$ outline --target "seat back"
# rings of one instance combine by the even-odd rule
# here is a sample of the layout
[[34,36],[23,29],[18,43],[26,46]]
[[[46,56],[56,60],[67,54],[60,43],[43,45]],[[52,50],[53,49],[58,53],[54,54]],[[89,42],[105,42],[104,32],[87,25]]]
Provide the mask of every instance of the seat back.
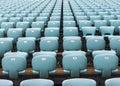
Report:
[[38,56],[34,56],[32,60],[32,66],[33,70],[39,72],[40,77],[43,78],[48,78],[49,74],[49,72],[55,70],[56,66],[56,60],[55,56],[51,55],[36,55]]

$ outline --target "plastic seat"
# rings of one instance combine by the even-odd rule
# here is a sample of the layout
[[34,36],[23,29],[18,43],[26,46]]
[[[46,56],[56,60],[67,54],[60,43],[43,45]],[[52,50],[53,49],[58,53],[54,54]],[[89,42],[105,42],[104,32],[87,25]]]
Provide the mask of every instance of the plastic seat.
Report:
[[115,50],[119,56],[120,54],[120,48],[117,46],[120,46],[120,37],[119,36],[117,37],[113,37],[109,38],[110,45],[109,43],[110,47],[110,49]]
[[83,32],[83,36],[91,35],[95,35],[96,29],[96,27],[89,26],[85,26],[81,28],[82,32]]
[[92,26],[92,22],[88,20],[80,20],[79,23],[79,29],[80,29],[85,26]]
[[56,52],[46,51],[41,51],[39,52],[34,52],[33,54],[33,58],[34,56],[43,55],[51,55],[55,57],[56,57],[57,53],[56,55]]
[[64,27],[63,30],[63,36],[78,36],[78,28],[76,27]]
[[40,21],[44,21],[45,24],[48,20],[48,18],[47,17],[36,17],[36,22]]
[[98,51],[93,51],[92,54],[93,57],[97,56],[95,55],[106,54],[112,54],[116,55],[116,52],[113,50],[96,50]]
[[29,16],[27,17],[34,17],[34,18],[38,16],[38,13],[31,13],[27,15]]
[[22,18],[27,16],[27,14],[25,13],[20,13],[15,15],[17,16],[15,17],[20,17],[22,19],[24,19]]
[[76,25],[75,21],[63,21],[63,27],[75,27]]
[[8,13],[10,14],[4,14],[4,17],[7,17],[9,20],[10,17],[14,17],[16,15],[12,14]]
[[8,22],[8,18],[5,17],[3,18],[4,17],[0,18],[0,26],[1,28],[1,23],[4,22]]
[[45,24],[44,23],[43,21],[38,21],[36,22],[32,22],[32,23],[31,27],[34,28],[39,28],[43,29]]
[[[104,50],[105,48],[105,42],[104,37],[100,36],[86,36],[86,43],[87,51],[91,51],[90,52],[92,51],[99,50]],[[93,46],[90,45],[95,45]]]
[[67,36],[69,37],[64,37],[63,40],[63,47],[64,51],[78,50],[81,50],[82,46],[81,38],[77,36]]
[[31,37],[40,38],[41,36],[41,28],[27,28],[25,34],[26,37]]
[[4,37],[5,33],[5,29],[0,29],[0,38]]
[[11,56],[15,57],[16,56],[21,56],[25,58],[29,57],[28,56],[28,53],[24,52],[6,52],[5,54],[4,52],[4,57]]
[[120,78],[110,78],[111,79],[107,79],[105,82],[105,86],[119,86],[120,84]]
[[9,22],[14,22],[16,25],[16,23],[21,21],[21,18],[19,17],[11,17],[9,20]]
[[44,31],[45,37],[59,37],[59,31],[60,31],[58,27],[47,27],[49,28],[45,28],[45,33]]
[[23,28],[23,32],[25,32],[26,29],[30,27],[30,26],[29,22],[17,22],[16,27],[17,28]]
[[[22,38],[18,38],[17,45],[17,51],[27,52],[31,52],[35,50],[35,37],[20,37]],[[24,46],[24,47],[23,48],[23,46]]]
[[99,15],[91,15],[90,18],[91,21],[94,22],[94,20],[101,20],[101,16]]
[[87,59],[85,55],[81,54],[68,54],[70,55],[65,55],[62,60],[63,70],[64,68],[64,73],[66,73],[70,74],[70,77],[80,77],[80,74],[84,72],[86,72],[87,63]]
[[115,18],[115,16],[113,15],[105,15],[104,14],[103,19],[107,21],[108,25],[110,25],[109,19],[110,20],[114,20]]
[[110,20],[110,25],[115,27],[115,33],[118,33],[119,29],[118,28],[120,25],[120,20]]
[[77,23],[79,24],[79,21],[82,20],[88,20],[88,17],[86,16],[76,16]]
[[5,29],[5,34],[6,34],[8,29],[10,28],[14,28],[15,27],[14,22],[2,22],[1,24],[1,28]]
[[105,20],[94,20],[94,25],[98,31],[100,28],[100,26],[107,26],[107,21]]
[[45,54],[47,55],[37,55],[33,57],[32,61],[32,65],[33,73],[35,73],[39,74],[41,78],[48,78],[50,73],[51,72],[55,70],[56,68],[56,57],[53,55]]
[[13,86],[13,82],[11,80],[1,79],[0,80],[0,86]]
[[2,65],[3,73],[6,72],[8,73],[9,77],[13,79],[17,79],[19,74],[20,74],[20,72],[24,71],[26,68],[26,63],[27,65],[26,61],[26,57],[25,59],[24,57],[19,55],[20,56],[14,55],[16,56],[7,56],[3,57],[2,61]]
[[58,27],[59,29],[60,25],[60,21],[49,21],[48,23],[48,27]]
[[0,57],[2,57],[3,56],[5,52],[11,51],[13,47],[13,38],[0,38]]
[[[118,67],[118,57],[114,54],[98,54],[100,55],[96,55],[93,60],[94,67],[96,72],[99,73],[103,74],[102,75],[102,77],[110,77],[112,72],[116,72],[116,70]],[[108,67],[108,65],[109,65],[109,66]]]
[[115,30],[114,26],[102,26],[101,25],[100,30],[102,36],[107,35],[114,35],[114,28]]
[[77,54],[84,55],[85,57],[86,53],[86,52],[80,50],[78,51],[64,51],[62,54],[63,57],[67,55],[73,54]]
[[23,33],[23,29],[21,28],[11,28],[9,29],[8,29],[7,33],[7,37],[10,37],[14,39],[13,41],[16,42],[19,37],[22,37]]
[[40,45],[40,50],[43,51],[57,51],[58,49],[58,37],[42,37],[40,40],[39,47]]
[[34,17],[23,17],[23,22],[29,22],[30,24],[34,21]]
[[60,21],[60,17],[58,16],[51,16],[50,19],[50,21]]
[[63,21],[74,21],[74,17],[72,16],[63,16]]
[[91,79],[81,78],[76,78],[72,79],[69,79],[65,80],[62,82],[62,86],[79,86],[77,85],[82,86],[96,86],[96,81]]
[[23,80],[20,84],[20,86],[34,86],[32,85],[39,86],[54,86],[54,82],[52,80],[44,79],[29,79],[27,80]]

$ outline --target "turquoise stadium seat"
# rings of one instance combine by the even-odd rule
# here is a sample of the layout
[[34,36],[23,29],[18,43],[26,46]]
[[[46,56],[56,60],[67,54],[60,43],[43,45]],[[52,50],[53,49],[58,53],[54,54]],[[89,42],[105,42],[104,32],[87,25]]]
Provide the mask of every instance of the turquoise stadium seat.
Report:
[[0,38],[0,57],[2,57],[3,56],[5,52],[11,51],[13,47],[13,38]]
[[109,46],[110,44],[110,49],[115,50],[119,56],[120,54],[119,50],[120,52],[120,48],[118,47],[120,44],[120,37],[119,36],[117,37],[113,37],[109,38],[110,43]]
[[[103,74],[102,75],[102,77],[110,77],[112,72],[116,72],[116,70],[118,67],[118,57],[114,54],[98,54],[100,55],[96,55],[93,60],[94,67],[96,72],[99,73]],[[108,65],[109,65],[109,66],[108,67]]]
[[43,51],[57,51],[58,49],[58,37],[41,37],[39,45],[40,46],[40,50]]
[[0,19],[0,26],[1,28],[1,23],[4,22],[8,22],[8,18],[4,17],[3,17],[1,18]]
[[113,50],[96,50],[98,51],[93,51],[92,53],[93,59],[96,55],[105,54],[112,54],[116,55],[116,52]]
[[94,36],[96,32],[96,27],[89,26],[85,26],[81,28],[82,33],[83,31],[83,36],[92,35]]
[[81,37],[75,36],[65,36],[67,37],[63,37],[63,47],[64,51],[68,51],[77,50],[81,50],[82,46]]
[[79,20],[79,29],[80,29],[85,26],[92,26],[92,22],[88,20]]
[[14,28],[15,27],[14,22],[2,22],[1,24],[1,28],[5,29],[5,34],[6,34],[9,28]]
[[22,20],[21,17],[10,17],[9,22],[14,22],[16,25],[16,23],[21,21]]
[[62,54],[63,58],[65,55],[74,54],[80,54],[85,56],[86,54],[86,52],[80,50],[78,51],[64,51]]
[[110,78],[111,79],[107,79],[105,82],[105,86],[119,86],[120,84],[120,78]]
[[35,18],[36,22],[41,21],[42,21],[46,24],[48,20],[48,18],[46,17],[36,17],[36,20]]
[[11,80],[1,79],[0,80],[0,86],[13,86],[13,82]]
[[60,21],[49,21],[48,23],[48,27],[58,27],[59,29],[60,25]]
[[[88,51],[92,52],[90,51],[100,50],[104,50],[105,48],[105,42],[104,37],[100,36],[86,36],[86,43],[87,51]],[[92,46],[93,45],[95,46]]]
[[0,38],[4,37],[5,33],[5,29],[0,29]]
[[78,36],[78,28],[76,27],[64,27],[63,30],[63,36]]
[[7,72],[10,78],[15,79],[17,79],[20,72],[24,71],[26,68],[26,63],[27,65],[26,61],[26,57],[25,59],[24,57],[19,55],[20,56],[16,55],[15,56],[9,55],[11,56],[7,56],[3,57],[2,62],[2,64],[3,72]]
[[52,80],[44,79],[29,79],[27,80],[23,80],[20,84],[20,86],[34,86],[32,85],[39,86],[54,86],[54,82]]
[[107,26],[107,21],[105,20],[94,20],[94,25],[98,31],[100,28],[100,26]]
[[80,77],[80,73],[85,72],[86,72],[87,63],[87,59],[85,55],[79,54],[68,54],[70,55],[65,55],[62,60],[63,70],[64,68],[64,73],[66,73],[70,74],[70,77]]
[[115,33],[118,33],[119,32],[119,28],[118,28],[120,25],[120,20],[110,20],[110,25],[115,27]]
[[74,20],[72,21],[63,21],[63,27],[75,27],[76,25],[75,21]]
[[59,37],[59,33],[60,31],[58,27],[47,27],[49,28],[45,28],[45,32],[44,33],[45,37]]
[[17,28],[23,28],[23,32],[25,32],[27,28],[31,27],[30,26],[29,22],[17,22],[16,27]]
[[25,36],[27,37],[31,37],[40,38],[41,36],[41,28],[27,28],[25,32]]
[[50,21],[60,21],[60,16],[51,16],[50,19]]
[[29,22],[30,24],[34,21],[34,17],[23,17],[23,22]]
[[62,82],[62,86],[79,86],[77,85],[82,86],[96,86],[96,81],[91,79],[81,78],[74,78],[72,79],[67,79]]
[[74,17],[72,16],[63,16],[63,21],[74,21]]
[[102,36],[107,35],[114,35],[114,31],[115,27],[113,26],[102,26],[101,25],[100,30]]
[[32,23],[31,27],[34,28],[39,28],[43,29],[45,24],[44,25],[44,21],[39,21],[35,22],[32,22]]
[[7,37],[10,37],[14,39],[13,41],[16,42],[18,38],[23,36],[23,29],[21,28],[12,28],[8,29],[7,33]]
[[[35,37],[20,37],[19,39],[18,37],[17,46],[17,51],[27,52],[31,52],[35,51],[35,39],[36,41]],[[24,46],[24,47],[23,48],[23,46]]]
[[[47,55],[37,55],[33,57],[32,62],[33,73],[35,73],[39,74],[41,78],[48,78],[51,71],[53,71],[53,73],[56,68],[56,57],[53,55],[45,54]],[[45,67],[45,65],[46,65],[46,66]]]

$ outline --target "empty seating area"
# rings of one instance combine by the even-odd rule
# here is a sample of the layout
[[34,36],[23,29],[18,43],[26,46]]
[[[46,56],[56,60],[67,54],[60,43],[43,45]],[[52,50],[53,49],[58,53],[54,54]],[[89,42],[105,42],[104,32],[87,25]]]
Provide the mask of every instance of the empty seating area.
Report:
[[0,86],[50,86],[107,86],[120,86],[120,26],[120,0],[0,0]]

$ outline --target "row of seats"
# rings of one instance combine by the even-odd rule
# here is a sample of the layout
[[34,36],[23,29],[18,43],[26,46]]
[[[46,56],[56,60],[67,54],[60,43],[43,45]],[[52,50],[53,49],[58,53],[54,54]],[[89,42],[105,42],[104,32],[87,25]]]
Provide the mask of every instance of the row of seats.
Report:
[[[71,78],[72,77],[80,77],[80,74],[85,73],[87,70],[87,59],[86,55],[84,51],[67,51],[63,53],[62,52],[63,59],[62,57],[62,62],[64,73],[65,74],[69,74]],[[93,57],[93,63],[95,70],[96,73],[98,73],[102,74],[102,77],[110,77],[111,75],[111,73],[115,73],[118,72],[118,61],[119,61],[115,51],[107,51],[103,50],[101,51],[95,51],[92,53]],[[33,57],[31,62],[32,66],[32,70],[34,74],[38,74],[41,78],[48,78],[50,74],[55,74],[56,70],[56,63],[57,65],[56,57],[56,53],[54,52],[37,52],[33,54]],[[27,57],[27,53],[21,52],[9,52],[3,55],[5,56],[2,59],[2,68],[3,74],[5,74],[9,75],[10,78],[17,79],[19,74],[21,74],[25,73],[26,67],[27,67],[27,63],[26,59]]]
[[[38,45],[36,45],[36,38],[32,37],[21,37],[17,39],[16,45],[17,51],[25,52],[29,52],[28,53],[32,51],[35,52],[36,50],[36,48],[40,48],[41,51],[54,51],[54,52],[58,51],[59,45],[60,45],[58,39],[58,37],[41,37],[39,41],[38,40]],[[85,37],[86,41],[86,47],[88,52],[99,50],[105,50],[106,44],[106,42],[103,36],[87,36]],[[81,50],[83,45],[82,42],[82,41],[81,37],[77,36],[69,36],[67,37],[63,37],[63,50],[66,51],[70,51]],[[0,52],[0,56],[3,56],[4,53],[10,51],[12,51],[13,47],[13,41],[15,41],[15,39],[11,38],[0,38],[0,47],[1,45]],[[120,50],[119,47],[116,47],[120,45],[119,40],[120,40],[120,36],[110,36],[108,37],[110,49],[115,50],[118,55]],[[94,46],[91,45],[95,44],[94,45]]]
[[[40,38],[42,35],[42,29],[40,28],[26,28],[26,30],[25,30],[22,28],[9,28],[6,33],[7,38],[8,37],[12,37],[16,39],[19,37],[25,37],[23,36],[27,37],[31,37]],[[44,32],[44,36],[47,37],[60,37],[60,29],[57,27],[49,27],[45,28]],[[64,27],[63,30],[63,34],[61,35],[66,36],[79,36],[79,31],[77,27]],[[100,35],[97,33],[97,31],[96,27],[89,26],[85,26],[81,28],[81,32],[82,31],[84,37],[90,35],[94,35],[92,36],[96,35]],[[115,27],[113,26],[101,26],[100,28],[100,32],[102,36],[109,36],[114,35]],[[2,37],[0,38],[5,37],[5,29],[0,29],[0,34],[1,32],[0,37]],[[120,31],[120,26],[119,28],[119,33]]]
[[[96,86],[96,81],[91,79],[81,78],[72,78],[74,79],[69,79],[65,80],[62,82],[62,86],[78,86],[76,85],[83,86]],[[54,82],[52,80],[46,79],[27,79],[29,80],[25,80],[21,81],[20,86],[34,86],[32,85],[41,86],[54,86]],[[120,82],[120,78],[110,78],[112,79],[107,79],[105,82],[105,86],[119,86],[120,84],[119,80]],[[1,79],[0,80],[0,85],[3,86],[13,86],[13,82],[9,80]]]

